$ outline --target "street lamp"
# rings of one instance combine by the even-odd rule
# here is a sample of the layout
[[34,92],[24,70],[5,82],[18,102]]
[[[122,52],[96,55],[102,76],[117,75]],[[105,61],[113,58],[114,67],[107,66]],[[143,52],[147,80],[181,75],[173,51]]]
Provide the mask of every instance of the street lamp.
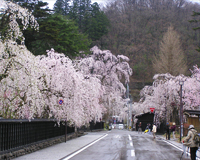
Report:
[[184,81],[180,80],[179,82],[180,88],[180,141],[181,143],[181,139],[183,132],[183,118],[182,115],[183,117],[182,112],[183,108],[182,99],[182,86],[184,85]]

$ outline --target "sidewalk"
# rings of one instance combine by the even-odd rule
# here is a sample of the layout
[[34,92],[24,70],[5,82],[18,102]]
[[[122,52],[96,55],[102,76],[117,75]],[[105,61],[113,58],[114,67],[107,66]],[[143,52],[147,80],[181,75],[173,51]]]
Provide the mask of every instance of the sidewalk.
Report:
[[106,134],[104,131],[100,131],[102,132],[88,132],[86,135],[79,137],[70,140],[65,143],[65,142],[48,147],[29,154],[15,158],[14,160],[59,160],[76,151],[90,143],[98,139]]

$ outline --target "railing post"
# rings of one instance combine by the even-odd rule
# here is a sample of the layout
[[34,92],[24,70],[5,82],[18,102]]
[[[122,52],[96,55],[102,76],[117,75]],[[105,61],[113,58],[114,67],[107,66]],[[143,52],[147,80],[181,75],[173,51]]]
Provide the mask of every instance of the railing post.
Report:
[[66,142],[67,138],[66,140],[67,134],[67,122],[65,120],[65,144]]

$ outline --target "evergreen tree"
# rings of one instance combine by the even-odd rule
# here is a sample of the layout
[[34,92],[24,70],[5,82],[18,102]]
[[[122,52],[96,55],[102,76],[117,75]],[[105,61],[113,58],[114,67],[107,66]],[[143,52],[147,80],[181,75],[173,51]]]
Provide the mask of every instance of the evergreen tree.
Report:
[[68,16],[69,14],[69,18],[73,20],[78,24],[79,10],[79,5],[80,7],[79,2],[79,0],[73,0],[72,6],[70,6],[70,10]]
[[69,15],[70,19],[73,19],[77,24],[80,30],[83,31],[84,29],[84,25],[85,27],[84,23],[86,22],[85,19],[86,17],[90,17],[88,15],[90,14],[91,8],[91,0],[74,0],[70,10]]
[[[21,3],[22,6],[27,8],[32,11],[32,13],[34,16],[38,21],[38,22],[41,21],[41,20],[46,18],[51,15],[51,10],[47,7],[48,5],[48,3],[40,1],[36,2],[38,3]],[[30,28],[26,28],[28,29],[23,31],[23,32],[25,39],[25,43],[26,47],[30,50],[32,50],[31,43],[34,41],[36,41],[36,36],[39,34],[38,31],[34,30],[33,28],[29,27]]]
[[70,0],[57,0],[55,4],[54,5],[54,9],[55,13],[57,13],[63,15],[67,15],[69,12],[69,4]]
[[89,23],[86,24],[89,25],[85,27],[85,32],[90,36],[88,37],[92,39],[92,41],[94,41],[99,40],[102,36],[107,34],[108,32],[109,21],[107,17],[104,13],[103,11],[100,11],[100,7],[99,7],[98,3],[93,3],[91,7],[92,7],[91,16],[89,19],[88,17]]
[[93,41],[99,40],[103,35],[107,34],[108,31],[109,21],[107,17],[103,11],[101,11],[99,6],[98,3],[91,4],[91,0],[74,0],[70,10],[69,15],[70,19],[72,19],[76,22],[78,26],[80,31],[89,35],[87,36]]
[[54,48],[56,52],[63,53],[71,58],[80,55],[80,51],[84,52],[85,55],[89,50],[89,47],[90,43],[86,35],[79,33],[78,27],[75,25],[73,21],[68,19],[62,15],[54,14],[45,19],[43,19],[39,21],[40,27],[40,31],[36,36],[36,40],[32,42],[30,47],[30,51],[36,55],[39,55],[46,54],[46,50],[51,50],[49,49]]

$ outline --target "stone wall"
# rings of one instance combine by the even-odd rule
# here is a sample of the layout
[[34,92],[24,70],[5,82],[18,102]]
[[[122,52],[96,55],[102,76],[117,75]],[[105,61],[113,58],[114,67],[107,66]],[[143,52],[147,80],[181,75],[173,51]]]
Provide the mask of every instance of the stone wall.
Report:
[[[21,147],[14,149],[10,151],[8,151],[5,153],[0,153],[1,154],[0,156],[0,160],[10,160],[17,157],[34,152],[41,149],[54,145],[60,143],[65,142],[65,135],[58,137],[49,139],[35,143]],[[67,135],[66,140],[68,140],[84,135],[84,132],[77,132],[79,133],[74,133]]]

